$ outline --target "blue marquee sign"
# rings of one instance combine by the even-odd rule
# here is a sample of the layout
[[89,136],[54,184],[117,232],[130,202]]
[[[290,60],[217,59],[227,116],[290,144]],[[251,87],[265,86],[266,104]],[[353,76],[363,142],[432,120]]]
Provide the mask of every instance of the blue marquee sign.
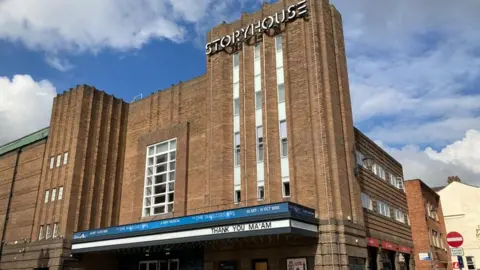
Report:
[[220,221],[232,219],[249,217],[273,214],[286,213],[290,212],[305,217],[314,218],[315,216],[314,210],[286,202],[281,203],[229,210],[195,215],[163,220],[153,221],[106,228],[105,228],[74,233],[73,239],[83,239],[95,237],[105,236],[120,235],[126,233],[138,232],[171,227],[195,224],[200,224],[215,221]]

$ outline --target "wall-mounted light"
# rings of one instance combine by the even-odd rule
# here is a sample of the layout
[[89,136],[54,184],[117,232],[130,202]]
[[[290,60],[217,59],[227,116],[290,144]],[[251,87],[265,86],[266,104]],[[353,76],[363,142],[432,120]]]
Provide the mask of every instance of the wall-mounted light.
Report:
[[362,160],[364,165],[369,169],[371,169],[374,163],[374,161],[373,157],[367,154],[367,155],[364,156],[363,160]]

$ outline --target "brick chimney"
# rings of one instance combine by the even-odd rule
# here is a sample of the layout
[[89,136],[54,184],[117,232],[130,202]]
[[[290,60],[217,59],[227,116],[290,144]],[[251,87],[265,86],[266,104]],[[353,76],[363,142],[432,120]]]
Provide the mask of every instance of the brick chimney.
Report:
[[453,182],[461,182],[460,178],[457,176],[449,176],[448,178],[448,182],[447,180],[448,184],[449,184]]

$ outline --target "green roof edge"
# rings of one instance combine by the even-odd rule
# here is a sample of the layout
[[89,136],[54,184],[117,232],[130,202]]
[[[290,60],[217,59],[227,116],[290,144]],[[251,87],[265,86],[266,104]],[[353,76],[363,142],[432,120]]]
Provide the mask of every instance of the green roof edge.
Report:
[[16,140],[8,143],[4,145],[0,146],[0,156],[9,152],[13,151],[17,149],[48,137],[49,133],[49,127],[47,127],[30,134]]

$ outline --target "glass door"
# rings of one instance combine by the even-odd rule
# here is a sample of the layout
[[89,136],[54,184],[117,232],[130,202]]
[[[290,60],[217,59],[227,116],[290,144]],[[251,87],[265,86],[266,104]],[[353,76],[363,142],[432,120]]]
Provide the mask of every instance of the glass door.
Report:
[[[177,259],[172,259],[168,260],[168,270],[179,270],[179,260]],[[161,270],[163,270],[162,268]]]
[[158,262],[156,261],[143,261],[139,263],[139,270],[158,270]]

